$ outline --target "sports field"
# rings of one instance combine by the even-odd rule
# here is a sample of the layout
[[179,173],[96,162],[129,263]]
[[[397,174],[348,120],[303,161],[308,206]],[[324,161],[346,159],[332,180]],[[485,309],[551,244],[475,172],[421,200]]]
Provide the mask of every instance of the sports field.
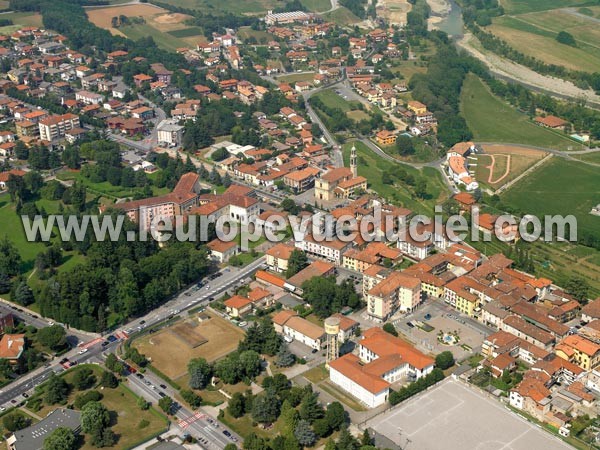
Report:
[[184,321],[180,321],[156,333],[147,335],[135,341],[132,345],[151,360],[153,366],[173,380],[186,375],[189,359],[202,357],[211,363],[236,349],[244,335],[244,331],[212,312],[202,312],[203,320],[198,320],[198,314]]
[[469,127],[473,133],[475,141],[522,144],[546,148],[563,150],[579,149],[579,145],[567,137],[556,132],[541,127],[531,122],[528,116],[517,111],[511,106],[492,94],[484,83],[476,75],[469,74],[465,80],[461,94],[461,111],[466,120]]
[[555,450],[566,450],[572,447],[510,411],[498,401],[468,387],[456,380],[447,379],[422,395],[418,395],[368,422],[368,426],[394,442],[401,448],[436,450],[530,450],[534,449]]
[[475,174],[478,181],[495,189],[500,187],[514,179],[520,175],[530,167],[545,157],[548,153],[537,150],[505,145],[483,145],[484,153],[477,155],[475,164],[477,164]]
[[[505,41],[518,51],[548,63],[564,66],[572,70],[580,70],[592,72],[600,70],[600,30],[598,19],[580,13],[575,9],[557,9],[511,16],[503,16],[494,19],[493,24],[486,29]],[[558,43],[555,38],[559,31],[566,31],[573,35],[577,43],[577,47]]]
[[600,217],[589,214],[590,210],[600,202],[600,170],[596,167],[555,157],[525,178],[517,183],[502,194],[502,198],[504,202],[517,208],[523,212],[542,216],[547,214],[574,215],[577,219],[578,229],[600,236]]

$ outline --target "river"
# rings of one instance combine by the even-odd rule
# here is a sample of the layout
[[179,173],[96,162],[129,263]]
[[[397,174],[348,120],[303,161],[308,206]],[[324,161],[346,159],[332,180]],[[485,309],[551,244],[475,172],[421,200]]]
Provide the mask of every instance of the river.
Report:
[[449,36],[457,38],[463,36],[463,27],[462,10],[455,0],[428,0],[432,11],[432,17],[430,22],[432,27],[446,32]]

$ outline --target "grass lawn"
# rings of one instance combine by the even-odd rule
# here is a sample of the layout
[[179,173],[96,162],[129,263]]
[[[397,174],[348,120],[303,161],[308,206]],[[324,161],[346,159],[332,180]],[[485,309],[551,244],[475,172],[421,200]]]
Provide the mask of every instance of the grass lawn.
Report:
[[323,14],[323,18],[327,21],[332,21],[338,25],[343,26],[350,25],[361,21],[361,19],[359,18],[346,8],[341,6],[335,10],[326,14]]
[[322,364],[313,368],[303,374],[302,376],[311,382],[317,384],[329,378],[329,373],[324,364]]
[[[369,187],[392,203],[401,205],[423,214],[431,214],[435,204],[446,199],[449,194],[440,173],[436,169],[428,167],[420,170],[401,163],[395,164],[383,159],[370,150],[361,142],[356,142],[358,161],[358,174],[367,178],[369,182]],[[424,176],[427,181],[427,190],[430,195],[429,199],[419,199],[414,197],[409,187],[399,182],[393,185],[383,184],[382,179],[382,173],[391,168],[402,169],[416,177]],[[353,143],[344,144],[343,149],[345,165],[349,165],[349,154]]]
[[394,73],[401,74],[404,80],[408,82],[413,75],[417,73],[424,73],[428,70],[424,63],[416,61],[403,61],[397,66],[392,68],[391,71]]
[[254,30],[250,27],[241,27],[238,31],[237,36],[243,40],[246,40],[253,36],[259,44],[265,44],[274,39],[273,35],[265,31],[259,30]]
[[14,204],[10,202],[9,195],[2,195],[0,198],[0,231],[0,237],[7,235],[17,248],[21,256],[22,261],[21,270],[23,273],[30,272],[33,268],[37,254],[44,251],[46,247],[43,243],[33,242],[29,242],[26,237],[21,219],[16,213]]
[[[102,196],[114,199],[130,197],[134,196],[136,192],[141,192],[143,188],[125,188],[121,186],[114,186],[108,182],[94,183],[87,178],[82,176],[80,172],[64,171],[57,174],[57,178],[64,181],[69,180],[76,180],[81,182],[86,186],[88,193]],[[169,188],[160,188],[153,186],[152,188],[154,197],[155,196],[163,195],[169,192]],[[152,175],[157,176],[153,174],[148,178],[152,179]]]
[[515,143],[562,150],[567,150],[580,147],[576,142],[561,134],[538,126],[532,123],[527,115],[520,113],[509,105],[492,94],[484,83],[474,75],[470,74],[466,78],[461,95],[461,112],[474,136],[474,140],[479,141],[506,143]]
[[[168,420],[164,415],[153,408],[143,411],[137,406],[137,396],[127,387],[122,383],[117,388],[113,389],[97,387],[91,388],[98,390],[103,396],[101,401],[111,413],[111,427],[118,439],[115,445],[109,448],[119,449],[128,448],[142,442],[167,427]],[[100,366],[92,364],[84,364],[62,375],[69,384],[72,380],[75,373],[83,367],[91,369],[99,381],[103,370]],[[48,413],[56,409],[60,405],[45,405],[34,414],[44,418]],[[69,395],[66,405],[71,405],[76,396],[87,391],[79,391],[73,387]],[[91,445],[89,436],[84,435],[85,442],[81,449],[90,450],[96,448]]]
[[[505,41],[518,51],[541,60],[548,64],[554,64],[564,66],[572,70],[579,70],[594,72],[600,70],[600,46],[597,45],[599,36],[591,29],[581,33],[578,28],[597,27],[592,18],[588,20],[580,17],[572,16],[563,12],[551,11],[544,13],[539,13],[510,17],[503,16],[495,19],[493,25],[486,28],[486,29]],[[555,38],[560,30],[571,32],[577,41],[577,48],[558,43]],[[565,17],[567,23],[547,23],[544,18],[553,19],[555,14],[560,14]]]
[[369,120],[370,116],[365,112],[360,110],[355,110],[353,111],[348,111],[346,114],[349,118],[356,122],[359,122],[363,120]]
[[277,80],[284,83],[293,84],[300,81],[307,81],[311,82],[315,80],[314,79],[315,73],[311,72],[307,73],[298,73],[277,77]]
[[329,10],[331,7],[331,0],[301,0],[302,5],[303,5],[311,11],[316,12],[323,12]]
[[345,112],[347,112],[353,109],[353,105],[357,106],[360,103],[356,102],[350,102],[346,100],[339,95],[332,89],[326,89],[318,92],[315,96],[319,98],[325,105],[331,108],[338,108]]

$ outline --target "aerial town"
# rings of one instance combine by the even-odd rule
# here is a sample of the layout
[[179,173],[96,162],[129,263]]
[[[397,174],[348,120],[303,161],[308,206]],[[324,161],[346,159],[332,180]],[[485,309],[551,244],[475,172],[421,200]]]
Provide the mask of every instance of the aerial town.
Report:
[[600,191],[600,2],[573,0],[243,0],[0,0],[0,447],[9,450],[147,449],[162,450],[223,450],[600,449]]

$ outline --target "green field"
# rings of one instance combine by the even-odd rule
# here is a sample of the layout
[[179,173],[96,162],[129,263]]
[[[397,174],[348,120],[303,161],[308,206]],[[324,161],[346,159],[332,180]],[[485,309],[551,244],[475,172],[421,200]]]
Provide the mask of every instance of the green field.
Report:
[[40,27],[43,25],[41,15],[37,13],[25,12],[12,12],[10,13],[2,14],[1,18],[7,20],[11,20],[14,25],[0,28],[0,34],[7,34],[11,33],[17,29],[26,26],[31,26]]
[[[408,165],[399,163],[395,164],[380,157],[361,142],[356,142],[358,161],[358,174],[368,179],[369,187],[383,197],[395,204],[401,205],[423,214],[431,214],[435,204],[439,203],[448,197],[448,191],[440,173],[436,169],[428,167],[420,170]],[[424,176],[427,182],[427,188],[430,198],[423,200],[416,198],[409,187],[398,182],[393,185],[383,184],[382,179],[382,172],[392,169],[402,169],[416,177]],[[343,147],[344,164],[348,166],[350,153],[353,143],[346,143]]]
[[[513,16],[503,16],[494,19],[492,26],[486,27],[489,31],[505,41],[518,51],[541,60],[549,64],[554,64],[564,66],[572,70],[582,70],[592,72],[600,70],[600,32],[596,19],[584,17],[557,10],[553,10]],[[573,35],[577,42],[577,48],[558,43],[555,38],[559,31],[567,31]]]
[[331,8],[331,4],[330,0],[301,0],[302,5],[303,5],[311,11],[318,12],[322,12],[327,11]]
[[351,102],[346,100],[339,95],[332,89],[326,89],[318,92],[315,96],[319,98],[327,107],[334,108],[338,108],[345,112],[352,110],[357,108],[360,103],[355,101]]
[[590,209],[600,203],[600,171],[594,167],[560,158],[554,158],[501,195],[504,202],[514,206],[523,212],[537,215],[554,214],[566,215],[571,214],[576,216],[578,223],[578,229],[600,236],[600,217],[589,214]]
[[592,153],[576,155],[573,155],[576,159],[600,165],[600,152],[594,152]]
[[221,15],[231,13],[246,15],[263,15],[269,10],[282,6],[282,3],[276,0],[255,0],[229,1],[225,2],[218,0],[161,0],[165,3],[184,8],[201,10],[206,13],[217,15]]
[[500,0],[500,4],[505,10],[507,14],[518,14],[530,12],[548,10],[558,8],[563,8],[573,6],[580,6],[597,4],[595,2],[587,0]]
[[[94,183],[87,178],[82,176],[80,172],[75,172],[65,171],[57,173],[57,178],[64,181],[71,180],[76,180],[82,182],[88,190],[88,194],[97,195],[113,199],[133,197],[136,192],[142,192],[142,188],[125,188],[121,186],[114,186],[108,182]],[[153,196],[163,195],[169,192],[169,188],[158,188],[153,186]],[[151,179],[156,176],[157,172],[148,176]]]
[[293,84],[300,81],[307,81],[312,82],[314,79],[315,73],[299,73],[281,76],[276,78],[277,80],[284,83]]
[[357,23],[362,20],[359,18],[346,8],[341,6],[335,10],[323,15],[323,17],[325,20],[333,22],[341,26],[351,25]]
[[176,51],[177,48],[189,47],[189,44],[182,40],[169,33],[160,31],[150,25],[143,23],[145,24],[134,24],[120,27],[119,30],[132,40],[137,40],[151,36],[158,46],[166,50],[172,51]]
[[543,128],[532,123],[527,115],[520,113],[503,101],[493,95],[482,81],[474,75],[469,74],[466,79],[461,94],[461,112],[473,134],[476,141],[504,143],[514,143],[561,150],[579,149],[580,145],[565,136],[553,131]]
[[185,38],[197,36],[201,36],[202,34],[202,29],[198,27],[189,27],[191,28],[186,28],[178,30],[175,30],[167,32],[170,35],[176,38]]
[[258,44],[267,44],[269,41],[274,40],[274,35],[262,30],[254,30],[250,27],[242,27],[238,29],[237,36],[243,40],[247,40],[251,38],[254,38]]

